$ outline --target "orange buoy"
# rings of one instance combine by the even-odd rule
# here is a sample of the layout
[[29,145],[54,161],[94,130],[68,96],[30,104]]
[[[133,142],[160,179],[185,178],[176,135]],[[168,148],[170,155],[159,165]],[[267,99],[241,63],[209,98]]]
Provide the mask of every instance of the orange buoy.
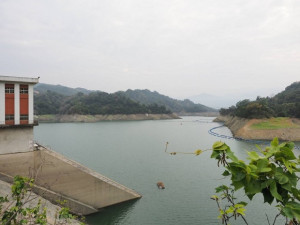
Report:
[[158,182],[157,183],[157,187],[160,189],[165,189],[164,183],[160,181]]

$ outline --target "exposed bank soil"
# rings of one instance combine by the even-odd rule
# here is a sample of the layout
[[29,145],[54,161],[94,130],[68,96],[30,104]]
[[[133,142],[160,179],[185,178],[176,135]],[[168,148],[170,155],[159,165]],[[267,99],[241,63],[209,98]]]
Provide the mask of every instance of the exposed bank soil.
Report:
[[[259,140],[271,140],[275,137],[277,137],[281,140],[288,141],[300,141],[300,128],[298,127],[289,128],[267,129],[255,129],[250,126],[264,121],[264,119],[246,119],[235,117],[219,116],[214,120],[217,122],[223,122],[231,131],[235,137],[246,139]],[[300,125],[300,119],[290,118],[291,122],[296,125]]]
[[80,115],[74,114],[76,115],[40,115],[38,118],[39,122],[43,123],[44,122],[54,122],[58,123],[71,122],[89,122],[110,121],[125,121],[144,120],[156,120],[175,119],[179,119],[181,118],[174,114],[131,114],[127,115],[123,114],[109,115]]

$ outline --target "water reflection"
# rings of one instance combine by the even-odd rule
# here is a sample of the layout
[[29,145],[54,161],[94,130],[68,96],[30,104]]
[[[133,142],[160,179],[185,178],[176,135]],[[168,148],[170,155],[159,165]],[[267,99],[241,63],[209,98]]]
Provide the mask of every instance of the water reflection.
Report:
[[136,202],[140,200],[138,198],[137,200],[133,200],[129,201],[119,204],[111,206],[101,209],[101,211],[97,213],[95,213],[86,217],[86,220],[88,224],[97,224],[106,225],[117,224],[121,224],[120,222],[124,220],[132,211],[134,209]]

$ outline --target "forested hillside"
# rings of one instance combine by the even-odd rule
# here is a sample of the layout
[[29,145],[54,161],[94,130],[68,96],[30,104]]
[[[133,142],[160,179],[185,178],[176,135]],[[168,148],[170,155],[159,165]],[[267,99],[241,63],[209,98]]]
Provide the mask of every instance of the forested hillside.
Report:
[[34,86],[34,89],[37,94],[38,93],[43,94],[41,93],[46,93],[47,91],[51,91],[62,95],[71,96],[81,92],[81,93],[86,94],[88,94],[92,92],[93,91],[82,88],[72,88],[60,85],[54,85],[42,83],[39,83]]
[[289,86],[285,88],[285,90],[279,93],[272,98],[268,97],[265,98],[259,97],[254,101],[246,100],[239,101],[235,106],[232,106],[226,109],[222,108],[219,113],[222,115],[229,115],[236,116],[244,118],[258,118],[281,117],[291,117],[300,118],[300,82],[295,82]]
[[82,93],[78,93],[74,95],[70,96],[63,95],[52,91],[48,91],[41,93],[36,93],[34,97],[35,105],[35,115],[56,114],[88,114],[92,115],[101,114],[138,114],[143,113],[156,114],[168,114],[172,112],[168,110],[163,106],[159,106],[156,104],[147,105],[143,105],[133,101],[126,97],[119,94],[110,94],[103,92],[93,92],[86,95]]
[[112,94],[98,91],[92,91],[81,88],[71,88],[60,85],[50,85],[41,83],[35,86],[35,112],[37,115],[54,114],[93,114],[91,115],[100,114],[136,114],[141,113],[164,114],[168,114],[174,112],[180,113],[181,112],[193,113],[204,112],[215,112],[218,111],[200,104],[196,104],[189,100],[178,100],[162,95],[157,92],[152,92],[148,90],[128,90],[125,92],[120,91]]
[[192,113],[201,112],[215,112],[218,110],[203,105],[201,104],[196,104],[189,100],[179,100],[173,99],[167,96],[159,94],[158,92],[152,92],[148,90],[130,90],[130,89],[124,92],[117,92],[135,101],[145,105],[154,104],[154,103],[163,106],[167,106],[165,107],[173,112],[179,113],[184,112]]

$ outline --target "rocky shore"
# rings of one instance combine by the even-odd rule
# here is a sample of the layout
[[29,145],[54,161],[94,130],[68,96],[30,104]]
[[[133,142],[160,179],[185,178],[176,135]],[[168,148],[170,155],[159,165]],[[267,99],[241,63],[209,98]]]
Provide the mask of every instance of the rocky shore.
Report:
[[223,122],[231,131],[235,137],[246,139],[259,140],[271,140],[275,137],[277,137],[281,140],[286,141],[300,141],[300,120],[293,118],[285,118],[285,123],[288,122],[288,125],[284,127],[263,129],[265,128],[258,128],[254,125],[257,125],[263,123],[268,123],[271,119],[247,119],[235,117],[227,116],[219,116],[213,121],[218,122]]
[[80,115],[77,114],[73,115],[42,115],[38,116],[38,121],[42,123],[51,122],[55,123],[74,122],[89,122],[110,121],[120,121],[151,120],[158,120],[175,119],[179,119],[181,118],[174,114],[131,114],[125,115],[127,114],[106,115]]

